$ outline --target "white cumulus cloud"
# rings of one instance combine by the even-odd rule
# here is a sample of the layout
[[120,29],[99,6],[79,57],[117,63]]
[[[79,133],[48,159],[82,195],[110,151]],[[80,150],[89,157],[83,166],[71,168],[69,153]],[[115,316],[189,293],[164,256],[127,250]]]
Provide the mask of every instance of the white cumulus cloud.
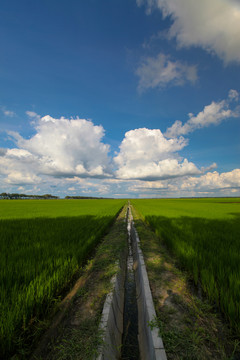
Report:
[[38,185],[41,181],[41,178],[30,172],[24,173],[20,171],[18,171],[12,170],[8,175],[5,181],[7,183],[13,185],[20,185],[18,184],[30,185],[38,183]]
[[169,30],[168,34],[170,38],[175,38],[179,46],[184,47],[195,46],[199,46],[208,51],[216,54],[227,63],[231,61],[240,61],[240,5],[238,0],[203,0],[199,1],[193,0],[137,0],[138,5],[147,4],[149,13],[155,8],[161,9],[163,17],[171,16],[172,24]]
[[176,137],[181,135],[185,135],[198,129],[212,125],[217,125],[223,121],[231,117],[239,117],[239,108],[237,107],[233,109],[229,108],[232,101],[238,101],[238,92],[235,90],[230,90],[228,98],[219,102],[213,102],[209,105],[205,106],[204,109],[195,116],[193,114],[189,114],[189,119],[183,124],[180,120],[175,121],[173,125],[167,129],[166,134],[165,132],[166,137]]
[[157,179],[162,179],[200,173],[200,170],[191,162],[186,159],[182,161],[177,152],[187,145],[187,140],[182,137],[167,140],[159,129],[150,130],[150,129],[143,128],[141,129],[137,129],[127,132],[120,146],[120,152],[114,159],[118,169],[116,172],[117,177],[123,179],[148,179],[152,180]]
[[208,172],[199,176],[188,176],[157,181],[144,181],[136,180],[131,183],[128,190],[133,193],[138,193],[141,198],[144,193],[144,197],[163,197],[196,196],[235,196],[236,194],[240,194],[240,169],[236,169],[224,173],[220,173],[216,171],[212,172]]
[[66,119],[64,118],[56,119],[49,116],[45,116],[37,120],[36,127],[36,133],[31,139],[25,139],[15,132],[10,134],[16,139],[18,147],[28,152],[37,157],[38,161],[39,171],[43,174],[59,176],[72,176],[76,175],[89,176],[106,176],[109,169],[109,161],[108,156],[109,146],[100,141],[104,135],[104,131],[102,126],[96,126],[90,121],[83,119]]
[[150,88],[159,88],[163,87],[167,85],[178,86],[183,85],[187,81],[194,83],[197,79],[197,71],[196,66],[191,66],[186,64],[179,61],[172,61],[169,56],[162,53],[155,57],[147,57],[141,64],[136,71],[136,74],[139,78],[138,91],[142,92]]
[[190,177],[184,181],[181,185],[181,189],[185,189],[190,190],[188,189],[201,190],[208,190],[206,191],[212,190],[223,189],[236,188],[240,188],[240,169],[235,169],[230,172],[223,173],[219,174],[217,171],[211,172],[209,172],[197,178],[193,177]]
[[56,119],[49,116],[39,117],[33,114],[28,115],[35,118],[35,128],[36,134],[29,139],[25,139],[18,132],[11,132],[7,133],[15,140],[17,147],[12,149],[1,149],[0,154],[0,160],[1,174],[6,175],[5,182],[15,184],[25,184],[36,183],[40,181],[42,176],[69,177],[73,176],[86,177],[96,177],[98,178],[111,176],[110,161],[108,156],[109,146],[101,141],[104,134],[104,130],[102,126],[96,126],[90,121],[82,119],[66,119],[64,118]]
[[0,175],[4,175],[4,181],[8,184],[20,185],[25,184],[33,184],[40,183],[41,179],[37,174],[37,158],[28,151],[27,150],[14,148],[15,149],[5,149],[5,153],[0,158]]

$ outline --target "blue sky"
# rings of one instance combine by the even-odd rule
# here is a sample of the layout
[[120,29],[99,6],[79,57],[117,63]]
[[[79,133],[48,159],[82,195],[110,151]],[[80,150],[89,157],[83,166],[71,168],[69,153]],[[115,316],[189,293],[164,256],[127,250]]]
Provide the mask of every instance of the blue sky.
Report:
[[63,197],[69,195],[132,197],[224,196],[240,196],[240,3],[236,0],[218,0],[195,2],[191,0],[88,0],[14,1],[1,1],[0,9],[0,192],[49,193]]

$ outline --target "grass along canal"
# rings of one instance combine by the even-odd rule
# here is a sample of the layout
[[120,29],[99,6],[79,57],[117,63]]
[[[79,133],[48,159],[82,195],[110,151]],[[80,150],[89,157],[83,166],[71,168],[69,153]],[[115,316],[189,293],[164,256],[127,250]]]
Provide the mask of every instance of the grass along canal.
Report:
[[[138,259],[136,253],[142,251],[132,242],[137,240],[132,236],[133,226],[130,213],[127,224],[124,218],[126,214],[126,208],[124,208],[107,236],[97,250],[96,255],[85,268],[85,273],[78,281],[80,285],[75,295],[70,301],[71,303],[60,322],[54,327],[54,321],[50,334],[51,338],[47,339],[45,335],[32,355],[31,360],[41,359],[54,360],[81,359],[85,360],[94,358],[101,359],[119,359],[123,360],[152,359],[167,359],[158,356],[159,350],[164,355],[160,338],[160,346],[156,345],[157,332],[155,338],[149,322],[153,322],[156,317],[152,303],[149,311],[150,288],[146,300],[146,280],[142,274],[142,267],[145,266],[143,260]],[[119,276],[119,254],[127,258],[127,266],[124,284],[124,288],[117,287],[119,291],[124,293],[124,307],[119,307],[119,298],[122,294],[115,294],[116,286],[111,280]],[[115,302],[111,302],[108,307],[109,315],[107,322],[108,333],[105,337],[104,328],[98,325],[102,317],[106,317],[105,311],[101,314],[104,299],[110,293],[115,295]],[[121,326],[115,319],[122,315],[121,321],[123,326],[120,342],[116,345],[115,337]],[[139,315],[141,320],[137,319]]]
[[138,232],[145,261],[156,311],[156,319],[150,324],[153,328],[157,326],[160,330],[168,360],[240,360],[240,337],[214,304],[209,302],[206,296],[195,284],[192,274],[184,270],[179,261],[168,249],[164,243],[163,239],[156,235],[153,230],[144,222],[142,216],[135,208],[132,208],[136,228]]

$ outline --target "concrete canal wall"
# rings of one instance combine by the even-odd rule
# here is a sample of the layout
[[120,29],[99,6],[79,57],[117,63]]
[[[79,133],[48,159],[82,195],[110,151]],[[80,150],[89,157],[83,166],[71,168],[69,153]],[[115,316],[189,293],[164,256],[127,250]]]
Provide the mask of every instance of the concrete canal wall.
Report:
[[[129,238],[131,245],[131,255],[133,259],[133,267],[135,276],[137,305],[138,311],[138,335],[139,351],[141,360],[167,360],[162,340],[159,334],[158,328],[149,326],[149,323],[154,320],[156,316],[147,273],[142,252],[139,245],[140,243],[138,235],[133,222],[130,205],[127,212],[127,222]],[[99,354],[96,360],[117,360],[121,359],[121,351],[123,335],[124,284],[127,268],[127,263],[129,255],[127,251],[122,254],[119,266],[119,273],[112,279],[113,285],[113,291],[107,296],[103,310],[100,325],[100,329],[103,334],[103,344],[99,350]]]

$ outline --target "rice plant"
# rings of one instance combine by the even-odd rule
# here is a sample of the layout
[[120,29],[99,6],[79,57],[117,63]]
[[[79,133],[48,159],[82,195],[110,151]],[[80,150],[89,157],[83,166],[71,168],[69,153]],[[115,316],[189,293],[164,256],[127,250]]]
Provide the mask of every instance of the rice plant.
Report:
[[0,327],[0,358],[6,358],[12,354],[18,339],[28,326],[32,319],[42,316],[54,302],[54,298],[59,294],[86,259],[88,255],[94,248],[112,222],[123,205],[124,200],[27,200],[5,201],[1,200],[0,205],[0,313],[1,318]]
[[215,303],[228,319],[231,325],[240,333],[240,216],[240,199],[237,198],[233,199],[191,199],[133,200],[132,203],[139,211],[143,216],[145,220],[179,260],[180,264],[190,271],[196,285],[199,282],[212,303]]

